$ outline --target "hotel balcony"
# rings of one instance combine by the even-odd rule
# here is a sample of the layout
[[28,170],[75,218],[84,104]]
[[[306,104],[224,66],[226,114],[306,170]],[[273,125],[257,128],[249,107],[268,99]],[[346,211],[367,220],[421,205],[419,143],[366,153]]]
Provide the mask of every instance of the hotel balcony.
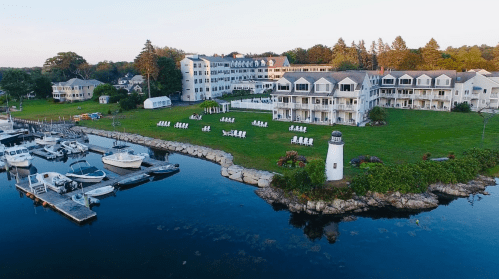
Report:
[[351,104],[353,105],[347,104],[337,104],[336,106],[335,104],[335,109],[338,110],[351,111],[355,111],[357,109],[357,105]]
[[359,96],[359,92],[357,91],[336,91],[334,95],[334,97],[341,98],[341,97],[348,98],[358,98]]
[[497,99],[498,98],[498,94],[496,93],[492,93],[490,97],[492,99]]

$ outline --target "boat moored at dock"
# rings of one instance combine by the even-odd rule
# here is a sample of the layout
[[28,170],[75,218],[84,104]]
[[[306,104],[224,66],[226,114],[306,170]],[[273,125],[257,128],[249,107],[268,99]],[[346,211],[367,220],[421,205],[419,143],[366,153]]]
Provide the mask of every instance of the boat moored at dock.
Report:
[[102,161],[106,164],[122,168],[140,168],[141,165],[143,160],[144,160],[144,156],[138,155],[134,155],[130,154],[127,150],[122,150],[122,151],[102,157]]
[[75,190],[78,186],[77,182],[73,181],[66,176],[56,172],[47,172],[43,173],[36,174],[36,179],[43,182],[45,186],[49,189],[54,191],[60,194],[68,192]]
[[26,148],[22,146],[13,146],[15,147],[6,148],[5,151],[4,155],[7,162],[10,166],[19,167],[28,167],[31,165],[33,158],[30,154],[27,148]]
[[106,173],[104,171],[100,170],[95,167],[90,165],[86,160],[80,160],[70,164],[71,170],[65,175],[75,181],[81,182],[96,183],[102,181],[106,177]]

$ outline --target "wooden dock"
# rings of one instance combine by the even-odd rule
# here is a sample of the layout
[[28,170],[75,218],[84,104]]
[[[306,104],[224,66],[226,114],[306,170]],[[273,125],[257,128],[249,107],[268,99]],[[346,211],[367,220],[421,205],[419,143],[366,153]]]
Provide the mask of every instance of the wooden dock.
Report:
[[[48,189],[46,193],[34,194],[34,196],[43,202],[47,202],[53,209],[62,213],[78,223],[83,223],[97,217],[97,213],[88,208],[75,202],[71,198],[71,196],[82,191],[81,188],[71,192],[63,194],[59,194]],[[116,187],[119,181],[138,175],[151,172],[151,168],[168,164],[168,162],[161,161],[150,158],[145,158],[142,163],[142,168],[125,175],[121,175],[117,178],[113,178],[106,180],[104,180],[99,183],[87,186],[82,189],[86,192],[106,186],[114,186]],[[111,151],[113,148],[107,148],[91,144],[86,144],[91,152],[104,153]],[[16,188],[26,193],[32,193],[27,180],[24,180],[16,183]],[[46,158],[43,149],[38,149],[33,151],[34,154]]]

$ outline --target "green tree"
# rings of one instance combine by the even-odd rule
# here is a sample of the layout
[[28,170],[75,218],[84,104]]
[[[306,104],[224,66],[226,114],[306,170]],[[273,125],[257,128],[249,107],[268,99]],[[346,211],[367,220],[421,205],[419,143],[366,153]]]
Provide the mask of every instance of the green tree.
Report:
[[409,53],[409,49],[407,47],[405,42],[402,38],[401,36],[397,36],[392,44],[391,49],[389,53],[389,60],[392,68],[399,69],[401,69],[401,66],[403,61]]
[[156,79],[158,72],[158,68],[157,61],[158,57],[156,53],[154,48],[149,40],[147,40],[143,49],[141,53],[135,58],[134,62],[135,66],[143,75],[147,76],[148,86],[148,92],[149,98],[151,98],[150,87],[150,77]]
[[387,117],[387,113],[385,109],[377,106],[375,106],[370,110],[368,115],[371,120],[371,121],[376,122],[386,121]]
[[319,187],[323,186],[326,180],[325,164],[324,160],[320,159],[316,159],[309,162],[307,164],[305,168],[308,175],[310,177],[311,183],[317,187]]
[[403,60],[400,62],[399,69],[406,70],[416,70],[422,67],[423,67],[423,59],[421,54],[419,50],[410,50],[405,56]]
[[373,70],[377,69],[378,65],[377,56],[377,50],[376,52],[377,46],[375,41],[373,41],[370,48],[369,52],[370,60],[366,68],[366,69]]
[[493,50],[493,56],[494,56],[493,60],[492,60],[495,66],[496,70],[499,70],[499,43]]
[[152,96],[168,96],[182,90],[182,75],[180,70],[176,68],[174,60],[170,58],[164,57],[159,57],[157,63],[159,72],[156,80],[154,83]]
[[474,46],[470,48],[469,49],[468,51],[466,47],[461,47],[457,55],[458,60],[462,63],[464,69],[466,69],[485,68],[486,61],[482,56],[482,54],[479,47],[478,46]]
[[307,50],[306,50],[302,48],[297,48],[292,51],[295,53],[295,63],[298,64],[309,64],[310,62],[308,56]]
[[422,58],[424,63],[423,68],[426,70],[435,70],[439,69],[439,63],[443,60],[441,52],[439,50],[439,46],[435,39],[431,38],[431,39],[425,46],[421,51]]
[[185,58],[185,53],[183,50],[170,47],[167,46],[163,47],[155,47],[156,52],[159,58],[160,57],[171,58],[174,62],[177,69],[180,69],[180,61]]
[[94,91],[93,92],[93,97],[97,99],[101,96],[103,95],[112,96],[117,94],[117,90],[113,85],[105,83],[106,84],[101,84],[95,87]]
[[339,70],[343,70],[358,69],[359,63],[357,56],[357,52],[356,48],[351,48],[347,47],[343,39],[339,38],[337,43],[333,46],[332,51],[332,56],[331,65],[335,68]]
[[33,87],[33,81],[30,75],[24,71],[19,69],[9,69],[3,73],[2,79],[0,82],[0,86],[2,89],[13,97],[20,100],[24,96],[31,92]]
[[289,64],[295,64],[296,62],[296,53],[292,50],[288,50],[290,51],[287,51],[281,54],[282,56],[286,56],[287,57],[289,62],[291,63]]
[[73,52],[59,52],[56,56],[46,59],[43,68],[44,72],[52,73],[55,79],[62,79],[66,80],[77,77],[85,79],[85,77],[88,73],[89,66],[87,62],[84,58]]
[[40,98],[46,99],[52,96],[52,85],[51,81],[48,77],[43,75],[39,75],[39,76],[33,78],[33,88],[32,88],[37,97]]
[[317,64],[321,64],[328,63],[332,54],[332,52],[330,48],[326,46],[319,44],[312,47],[307,50],[309,61],[310,63]]
[[372,68],[372,60],[371,62],[372,57],[368,52],[365,46],[365,44],[364,40],[360,40],[358,46],[357,45],[358,50],[359,64],[359,68],[363,69],[367,69],[371,70]]

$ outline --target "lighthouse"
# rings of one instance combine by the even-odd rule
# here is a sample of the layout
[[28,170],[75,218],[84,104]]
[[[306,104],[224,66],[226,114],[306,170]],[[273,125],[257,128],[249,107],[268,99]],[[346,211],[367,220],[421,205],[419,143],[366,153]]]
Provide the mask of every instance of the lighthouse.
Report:
[[333,131],[331,134],[331,139],[329,143],[328,151],[326,161],[326,172],[327,180],[330,181],[340,180],[343,179],[343,149],[344,143],[342,140],[342,133],[338,131]]

